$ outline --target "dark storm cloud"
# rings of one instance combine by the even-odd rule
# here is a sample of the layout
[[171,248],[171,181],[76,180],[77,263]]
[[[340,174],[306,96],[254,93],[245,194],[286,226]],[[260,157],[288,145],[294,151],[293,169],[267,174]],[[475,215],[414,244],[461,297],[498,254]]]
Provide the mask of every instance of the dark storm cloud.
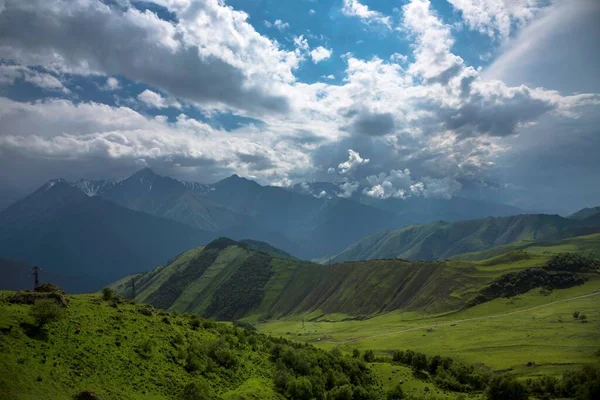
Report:
[[169,39],[171,25],[167,22],[144,15],[137,20],[131,15],[98,3],[72,3],[53,0],[34,0],[25,2],[20,0],[7,0],[5,8],[0,14],[0,45],[12,55],[33,63],[44,57],[52,58],[55,52],[69,68],[86,68],[108,74],[119,75],[156,87],[173,96],[197,103],[218,102],[240,109],[256,111],[266,110],[285,112],[289,107],[287,99],[267,93],[261,89],[250,85],[243,70],[215,56],[200,56],[198,47],[183,44],[175,33],[173,42],[165,43],[160,41]]
[[358,134],[372,136],[383,136],[391,133],[394,131],[395,125],[394,119],[392,113],[372,113],[368,111],[364,111],[358,113],[353,121],[347,129],[353,133]]
[[243,163],[250,165],[252,169],[259,171],[270,169],[276,167],[273,163],[267,156],[259,154],[249,154],[238,152],[236,157]]

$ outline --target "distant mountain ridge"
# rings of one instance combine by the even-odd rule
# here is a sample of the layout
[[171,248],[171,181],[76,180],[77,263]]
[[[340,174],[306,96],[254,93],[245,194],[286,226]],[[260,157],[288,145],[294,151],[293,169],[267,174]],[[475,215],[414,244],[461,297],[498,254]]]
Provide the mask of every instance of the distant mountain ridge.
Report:
[[600,222],[592,219],[576,220],[555,215],[537,214],[526,214],[509,217],[493,218],[452,222],[439,221],[421,225],[414,225],[365,237],[342,252],[331,258],[331,262],[392,258],[398,258],[414,260],[432,260],[449,258],[458,254],[476,252],[520,241],[554,241],[569,237],[600,232]]
[[74,292],[96,290],[124,274],[142,271],[165,262],[176,254],[211,240],[214,236],[209,232],[199,230],[188,225],[128,209],[96,196],[91,198],[62,179],[47,183],[31,195],[0,212],[0,255],[5,258],[41,266],[48,274],[60,276],[65,289]]

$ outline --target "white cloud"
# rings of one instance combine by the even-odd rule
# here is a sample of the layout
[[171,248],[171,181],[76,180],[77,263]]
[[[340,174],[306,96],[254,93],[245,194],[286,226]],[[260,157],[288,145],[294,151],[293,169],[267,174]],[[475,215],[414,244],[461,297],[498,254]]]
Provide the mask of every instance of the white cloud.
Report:
[[279,30],[282,31],[288,28],[289,28],[289,23],[281,21],[279,19],[274,22],[274,26]]
[[412,179],[410,169],[392,170],[388,174],[382,173],[378,175],[372,175],[367,177],[367,181],[370,185],[363,189],[363,193],[368,196],[381,199],[395,198],[404,199],[414,196],[422,196],[428,198],[435,198],[450,199],[461,190],[462,185],[452,177],[446,177],[439,179],[428,177],[424,177],[422,181],[416,181]]
[[357,17],[363,21],[368,24],[374,23],[377,24],[381,24],[387,27],[387,28],[391,28],[391,18],[381,13],[376,11],[370,10],[368,6],[362,4],[357,0],[344,0],[343,3],[342,11],[345,15]]
[[121,9],[96,0],[32,0],[28,1],[8,0],[0,18],[0,57],[20,65],[46,65],[65,73],[119,75],[132,80],[143,82],[169,95],[202,105],[209,103],[240,110],[284,112],[290,104],[284,94],[284,85],[295,80],[293,73],[299,62],[295,52],[280,49],[278,44],[259,34],[247,21],[248,14],[224,5],[220,0],[205,0],[198,2],[156,0],[177,16],[176,22],[163,20],[151,11],[141,11],[133,7]]
[[349,198],[351,197],[353,193],[357,191],[360,185],[358,182],[351,182],[349,181],[337,186],[339,190],[340,188],[342,192],[338,192],[336,196],[344,198]]
[[310,15],[315,15],[316,13],[317,12],[313,9],[310,9],[309,12]]
[[117,90],[120,88],[120,84],[118,80],[116,78],[112,77],[108,77],[107,79],[104,87],[106,91],[107,90],[112,91]]
[[181,105],[177,101],[165,98],[158,93],[147,89],[141,93],[137,96],[138,100],[148,106],[159,109],[172,107],[177,108],[181,108]]
[[394,62],[400,63],[404,63],[407,62],[408,58],[408,56],[400,53],[394,53],[390,56],[390,60]]
[[323,75],[322,78],[329,80],[336,80],[335,75],[331,74],[327,75]]
[[346,174],[356,169],[360,165],[369,163],[370,160],[362,158],[359,153],[349,148],[348,151],[349,157],[347,161],[343,162],[338,165],[338,169],[341,174]]
[[48,73],[39,71],[25,66],[13,65],[6,65],[0,64],[0,85],[12,85],[17,79],[21,79],[24,81],[43,89],[58,91],[65,93],[71,93],[58,78]]
[[316,47],[318,48],[313,49],[310,53],[312,59],[315,64],[328,59],[331,57],[332,51],[321,46]]
[[546,0],[521,0],[517,1],[495,0],[448,0],[456,10],[460,11],[465,22],[472,29],[492,37],[508,38],[514,26],[519,27],[524,25],[535,17],[539,10],[545,7],[550,3]]

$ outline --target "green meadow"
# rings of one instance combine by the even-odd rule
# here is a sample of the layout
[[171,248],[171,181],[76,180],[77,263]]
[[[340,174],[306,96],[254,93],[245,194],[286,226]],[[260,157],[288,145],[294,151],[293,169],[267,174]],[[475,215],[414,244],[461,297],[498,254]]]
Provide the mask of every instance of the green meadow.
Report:
[[[309,343],[326,349],[337,348],[345,351],[373,349],[379,355],[389,355],[395,350],[411,349],[431,355],[449,356],[470,364],[482,363],[491,367],[493,371],[511,371],[522,377],[544,375],[560,375],[564,370],[578,367],[597,360],[595,353],[600,347],[600,278],[592,278],[584,285],[562,290],[555,290],[549,295],[541,294],[539,288],[509,299],[501,298],[462,311],[433,315],[410,312],[391,312],[364,320],[356,320],[344,315],[330,315],[314,320],[298,317],[269,322],[258,325],[259,330],[272,335]],[[574,310],[586,314],[588,322],[584,323],[572,317]]]

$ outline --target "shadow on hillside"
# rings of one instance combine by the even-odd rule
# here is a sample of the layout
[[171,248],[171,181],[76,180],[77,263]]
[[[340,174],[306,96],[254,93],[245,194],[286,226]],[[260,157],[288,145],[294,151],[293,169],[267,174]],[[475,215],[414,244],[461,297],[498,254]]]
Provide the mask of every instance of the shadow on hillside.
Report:
[[48,335],[46,331],[38,326],[30,323],[25,322],[21,322],[20,325],[23,331],[29,338],[42,341],[47,341]]

